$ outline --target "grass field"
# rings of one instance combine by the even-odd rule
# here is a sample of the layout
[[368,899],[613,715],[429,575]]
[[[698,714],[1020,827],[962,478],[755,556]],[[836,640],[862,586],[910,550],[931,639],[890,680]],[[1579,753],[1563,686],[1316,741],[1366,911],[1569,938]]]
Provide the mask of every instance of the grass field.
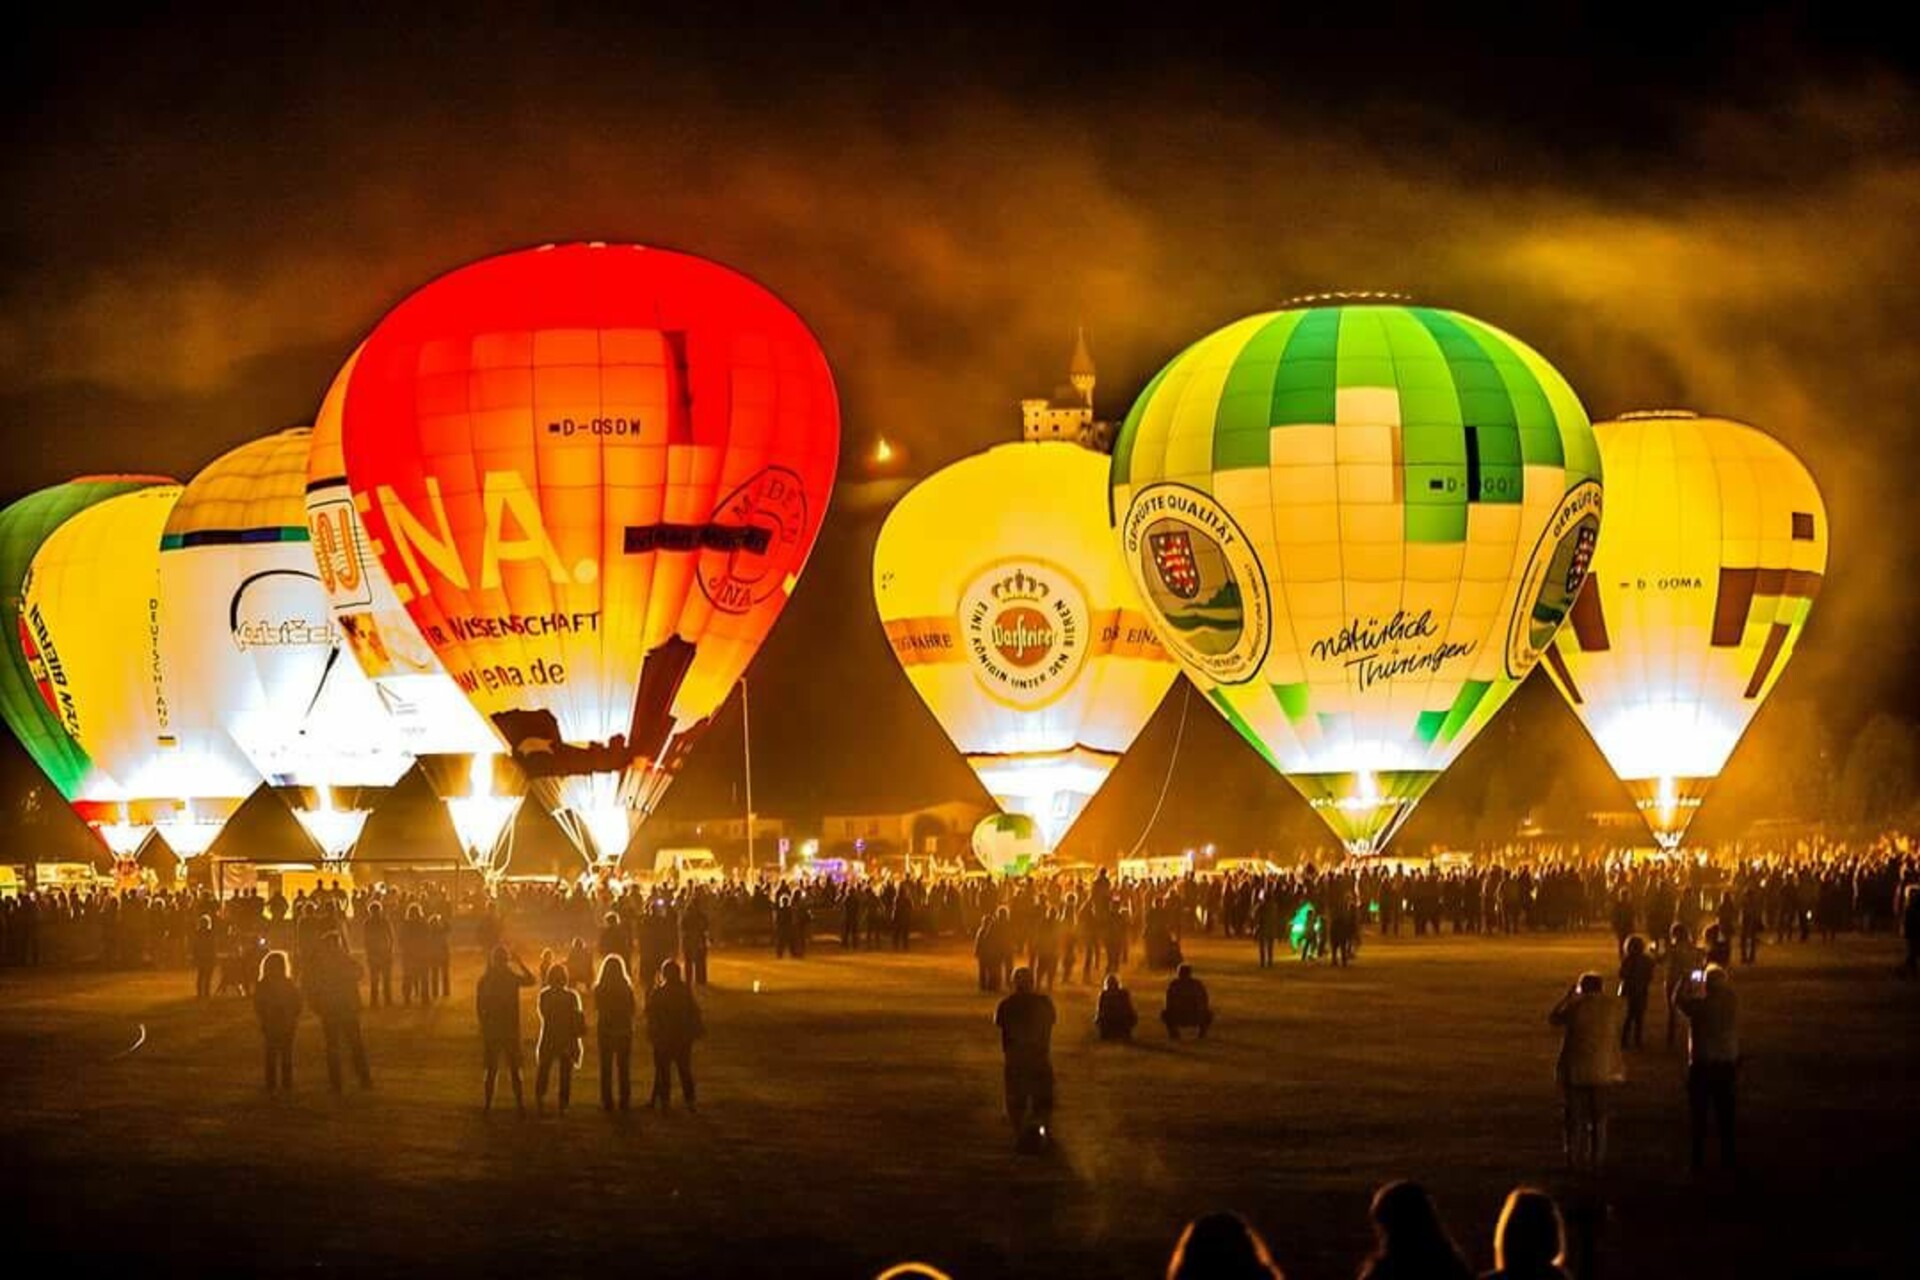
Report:
[[[0,1178],[11,1256],[139,1265],[140,1273],[864,1276],[905,1258],[926,1258],[957,1276],[1156,1276],[1183,1221],[1212,1207],[1239,1209],[1263,1229],[1292,1280],[1349,1276],[1368,1246],[1367,1199],[1378,1182],[1401,1175],[1427,1182],[1475,1265],[1491,1266],[1490,1228],[1501,1197],[1517,1181],[1582,1194],[1560,1171],[1553,1038],[1543,1015],[1576,971],[1608,962],[1609,939],[1594,935],[1368,943],[1356,968],[1254,968],[1251,947],[1204,941],[1189,946],[1222,1019],[1207,1042],[1094,1044],[1086,988],[1059,992],[1057,1149],[1048,1158],[1015,1157],[998,1111],[998,1046],[966,955],[955,945],[901,957],[820,946],[802,962],[717,952],[701,1050],[701,1112],[607,1118],[598,1108],[592,1054],[564,1119],[480,1115],[471,954],[460,957],[451,1003],[366,1015],[376,1090],[327,1095],[316,1024],[303,1022],[292,1101],[262,1095],[250,1007],[238,998],[196,1006],[187,974],[0,973]],[[1920,989],[1892,978],[1893,941],[1857,940],[1763,950],[1759,967],[1738,972],[1749,1064],[1742,1082],[1744,1171],[1739,1181],[1687,1177],[1679,1057],[1648,1048],[1621,1094],[1596,1246],[1601,1277],[1911,1275],[1920,1251],[1910,1218],[1920,1131]],[[1158,1009],[1157,978],[1137,974],[1143,1023]]]

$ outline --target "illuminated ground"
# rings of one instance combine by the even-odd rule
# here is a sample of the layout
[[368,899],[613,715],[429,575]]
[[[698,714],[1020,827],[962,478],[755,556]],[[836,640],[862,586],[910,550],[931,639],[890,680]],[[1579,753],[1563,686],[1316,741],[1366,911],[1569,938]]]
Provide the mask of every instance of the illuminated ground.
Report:
[[[1155,1275],[1184,1219],[1214,1206],[1239,1208],[1265,1229],[1293,1280],[1348,1276],[1366,1246],[1366,1196],[1383,1178],[1410,1173],[1427,1182],[1480,1266],[1499,1196],[1520,1179],[1559,1189],[1552,1037],[1542,1019],[1567,977],[1608,950],[1598,936],[1371,944],[1351,972],[1292,965],[1261,975],[1246,948],[1202,943],[1193,949],[1224,1020],[1205,1044],[1094,1046],[1081,1029],[1090,997],[1073,987],[1061,998],[1059,1150],[1050,1162],[1014,1158],[997,1117],[998,1049],[962,953],[845,957],[828,945],[798,964],[735,954],[719,958],[708,1003],[701,1114],[610,1122],[596,1109],[590,1064],[581,1105],[562,1122],[480,1116],[468,966],[456,975],[457,1000],[436,1010],[369,1015],[377,1092],[336,1103],[325,1094],[314,1025],[303,1025],[296,1102],[274,1105],[259,1093],[251,1011],[239,1000],[195,1008],[184,975],[0,974],[0,1183],[13,1252],[144,1262],[143,1274],[195,1269],[477,1275],[507,1263],[564,1276],[611,1263],[630,1275],[870,1275],[888,1262],[919,1255],[962,1275]],[[1920,1144],[1920,991],[1891,978],[1891,940],[1769,950],[1741,980],[1751,1065],[1744,1086],[1748,1181],[1696,1190],[1686,1179],[1677,1059],[1648,1051],[1624,1095],[1603,1276],[1896,1274],[1895,1257],[1911,1257],[1910,1177]],[[139,1022],[149,1038],[119,1059]]]

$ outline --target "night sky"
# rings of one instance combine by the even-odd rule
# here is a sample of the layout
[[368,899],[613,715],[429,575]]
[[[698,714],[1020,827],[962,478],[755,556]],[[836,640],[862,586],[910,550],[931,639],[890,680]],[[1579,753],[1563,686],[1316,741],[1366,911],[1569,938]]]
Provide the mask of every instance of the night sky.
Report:
[[[1120,6],[968,29],[875,6],[632,6],[615,18],[580,5],[407,6],[413,22],[209,16],[10,32],[0,264],[0,500],[90,470],[192,471],[233,444],[309,418],[339,363],[391,304],[430,277],[486,253],[557,239],[635,240],[691,250],[744,269],[785,297],[821,335],[844,397],[847,478],[884,433],[919,473],[1018,432],[1017,400],[1060,382],[1076,323],[1092,335],[1102,415],[1118,418],[1150,375],[1189,340],[1241,315],[1325,289],[1390,289],[1468,312],[1520,335],[1565,372],[1596,419],[1636,407],[1687,406],[1753,421],[1784,439],[1815,472],[1833,514],[1832,571],[1796,661],[1756,729],[1749,769],[1819,728],[1843,740],[1876,707],[1920,715],[1916,658],[1920,404],[1920,158],[1915,61],[1875,30],[1845,31],[1792,12],[1734,28],[1667,11],[1659,27],[1622,28],[1597,4],[1478,26],[1419,27],[1420,6],[1368,6],[1378,28],[1312,26],[1286,5],[1253,19],[1174,5],[1159,29],[1121,30]],[[867,563],[880,512],[847,505],[831,515],[810,571],[753,673],[756,783],[762,813],[868,809],[978,793],[889,656],[871,604]],[[1195,704],[1161,828],[1165,839],[1307,839],[1314,820],[1208,708]],[[1605,790],[1599,759],[1543,680],[1526,689],[1434,794],[1409,838],[1436,841],[1494,785],[1538,794],[1557,770]],[[1159,788],[1180,708],[1179,688],[1085,824],[1090,848],[1132,843]],[[731,709],[698,750],[667,811],[732,806],[740,735]],[[9,739],[3,780],[9,823],[32,768]]]

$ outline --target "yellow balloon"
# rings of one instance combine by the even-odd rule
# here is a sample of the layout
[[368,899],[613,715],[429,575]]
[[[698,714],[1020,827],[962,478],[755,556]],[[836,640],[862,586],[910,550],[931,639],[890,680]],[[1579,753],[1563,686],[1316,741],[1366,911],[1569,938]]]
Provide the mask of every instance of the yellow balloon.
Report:
[[1073,444],[1043,442],[1004,445],[953,464],[918,483],[891,511],[879,535],[874,560],[875,600],[893,650],[915,688],[998,805],[1038,823],[1046,850],[1055,849],[1162,700],[1178,671],[1149,626],[1138,595],[1114,548],[1107,515],[1107,459]]
[[1545,659],[1548,671],[1635,800],[1661,846],[1675,847],[1754,715],[1781,675],[1809,615],[1828,562],[1828,519],[1819,491],[1805,466],[1779,441],[1743,423],[1672,411],[1629,415],[1595,426],[1607,478],[1609,512],[1588,583]]
[[190,857],[204,852],[245,797],[259,784],[259,775],[195,700],[181,696],[164,667],[158,592],[160,536],[182,490],[168,483],[108,499],[64,521],[35,553],[23,591],[23,621],[35,644],[31,658],[37,681],[65,728],[110,778],[115,790],[74,806],[116,853],[131,857],[149,830],[158,830],[177,854]]

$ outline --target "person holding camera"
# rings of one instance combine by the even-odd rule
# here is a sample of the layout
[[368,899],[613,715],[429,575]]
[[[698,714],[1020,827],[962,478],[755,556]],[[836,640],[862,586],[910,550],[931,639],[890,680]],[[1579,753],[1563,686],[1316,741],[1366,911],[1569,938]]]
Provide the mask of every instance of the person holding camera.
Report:
[[1737,1001],[1728,970],[1717,963],[1692,972],[1687,987],[1678,997],[1678,1007],[1688,1023],[1688,1091],[1691,1133],[1691,1166],[1696,1173],[1704,1167],[1707,1130],[1710,1118],[1717,1131],[1722,1167],[1735,1168],[1735,1088],[1739,1056]]
[[1563,1029],[1562,1044],[1555,1073],[1563,1094],[1564,1148],[1569,1166],[1599,1171],[1605,1156],[1608,1089],[1625,1078],[1620,1036],[1625,1014],[1621,999],[1606,992],[1601,973],[1585,972],[1549,1013],[1549,1024]]

